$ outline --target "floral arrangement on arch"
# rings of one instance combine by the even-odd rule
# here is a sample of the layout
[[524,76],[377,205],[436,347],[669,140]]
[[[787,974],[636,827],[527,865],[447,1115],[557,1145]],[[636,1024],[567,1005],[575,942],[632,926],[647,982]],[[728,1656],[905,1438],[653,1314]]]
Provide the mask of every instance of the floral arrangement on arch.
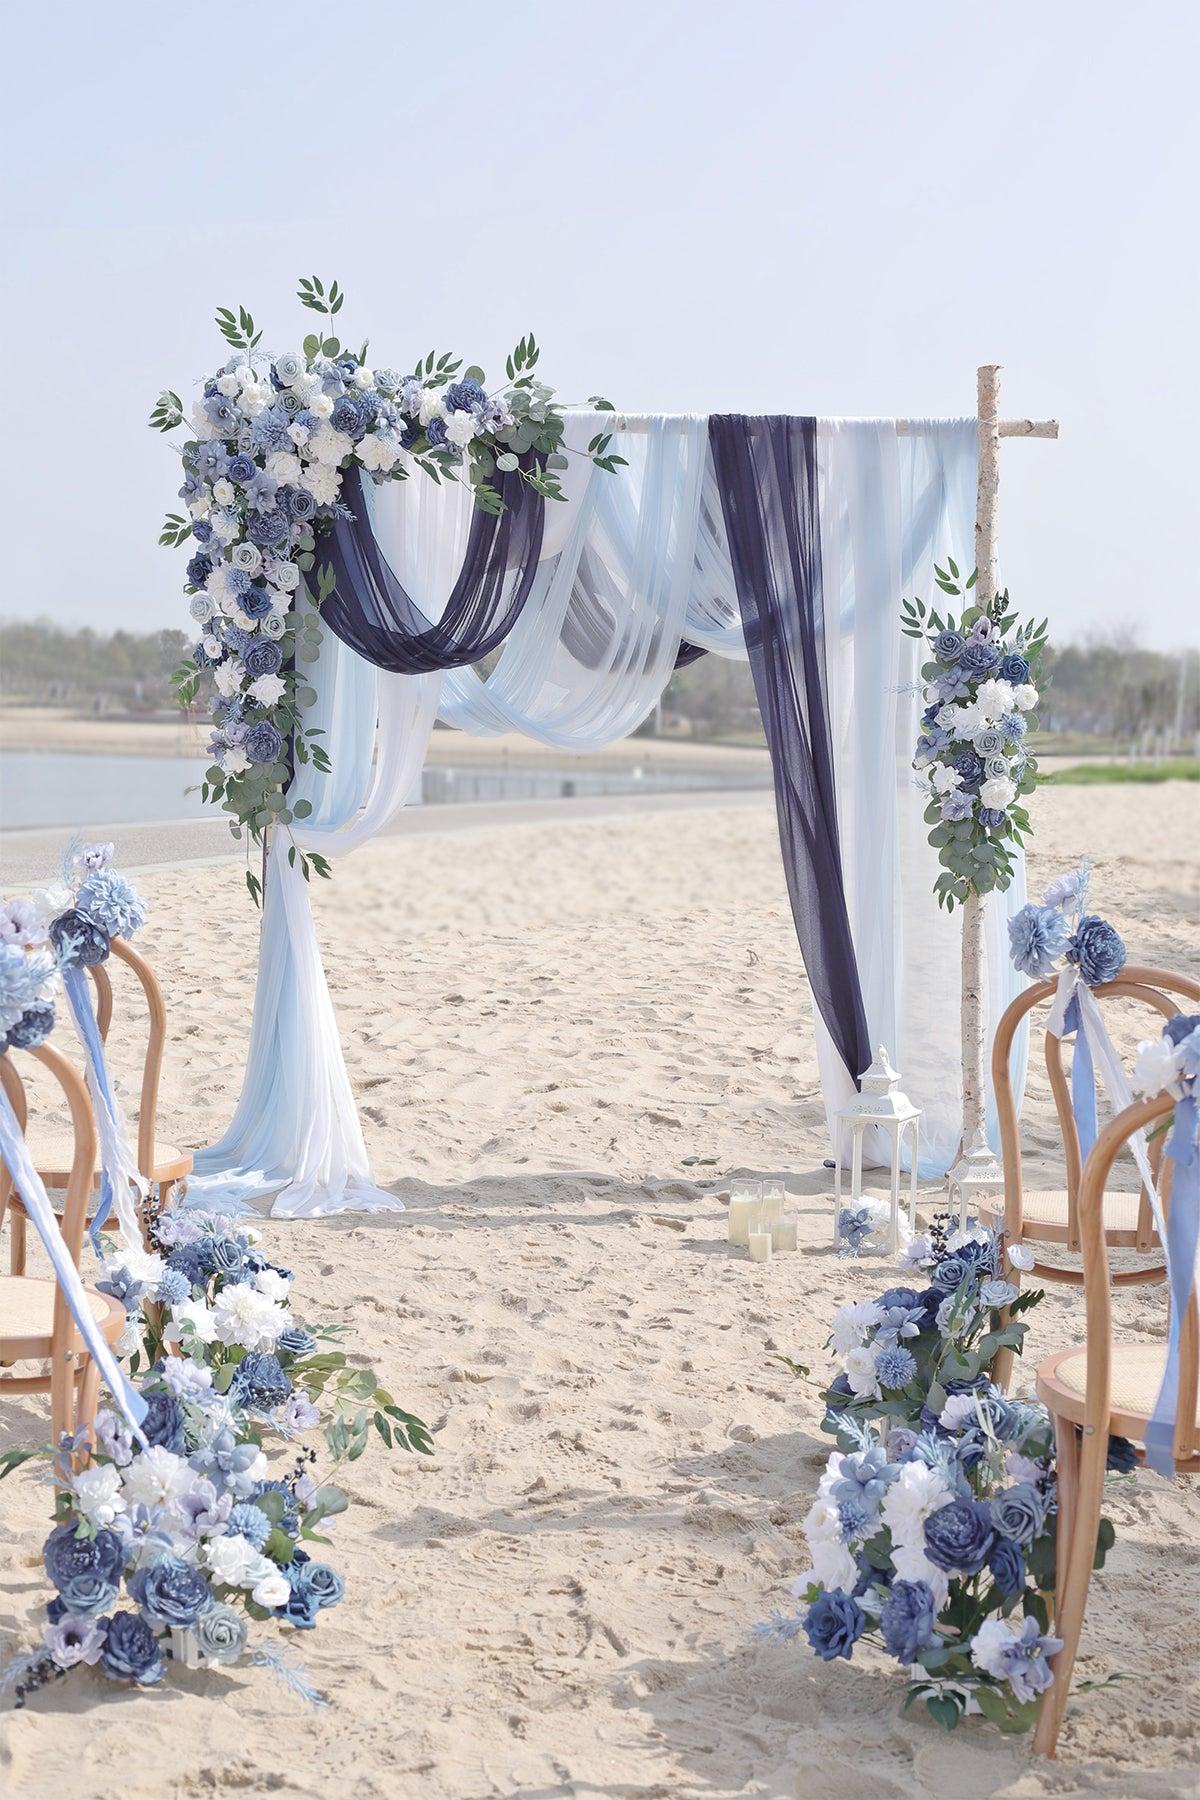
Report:
[[[494,514],[504,508],[492,476],[512,471],[545,499],[562,500],[564,414],[551,389],[534,372],[541,353],[532,334],[523,338],[506,362],[506,383],[488,390],[483,369],[432,351],[407,376],[369,361],[367,341],[355,353],[329,329],[345,300],[344,290],[315,276],[300,279],[298,299],[330,323],[305,337],[301,348],[271,355],[260,349],[262,334],[245,308],[219,308],[215,321],[233,354],[209,377],[190,409],[171,389],[161,392],[148,422],[161,433],[187,427],[182,445],[184,514],[167,514],[158,542],[172,548],[193,540],[185,590],[199,636],[192,658],[171,676],[180,705],[192,706],[206,677],[211,683],[214,728],[202,797],[227,811],[234,836],[260,840],[265,829],[308,816],[310,803],[285,798],[295,759],[327,772],[331,763],[319,729],[302,725],[301,711],[317,697],[303,668],[320,654],[319,606],[334,589],[333,571],[316,566],[318,537],[345,509],[340,497],[344,471],[355,463],[374,483],[405,479],[415,470],[436,481],[466,480],[478,507]],[[588,459],[609,472],[625,460],[611,451],[611,433],[601,430],[589,444]],[[325,859],[291,846],[305,873],[330,874]],[[251,895],[261,901],[259,879],[246,871]],[[608,413],[612,402],[593,395],[588,405]]]
[[[1020,801],[1036,787],[1037,764],[1024,743],[1036,722],[1034,718],[1047,625],[1018,625],[1006,590],[986,609],[967,603],[960,616],[947,612],[945,618],[918,599],[902,601],[902,633],[925,643],[931,655],[921,668],[925,705],[913,766],[931,793],[924,815],[942,867],[935,885],[938,902],[949,910],[971,896],[1006,890],[1015,871],[1009,846],[1022,847],[1030,818]],[[977,581],[975,571],[961,584],[957,565],[949,558],[946,571],[935,565],[935,579],[942,592],[965,600]]]
[[[58,1491],[43,1563],[53,1589],[42,1647],[11,1663],[0,1684],[14,1689],[18,1706],[45,1683],[87,1666],[120,1684],[155,1685],[165,1679],[171,1659],[186,1665],[248,1663],[270,1668],[304,1698],[320,1704],[320,1694],[272,1640],[253,1641],[254,1630],[272,1623],[305,1632],[344,1597],[343,1578],[320,1553],[329,1542],[323,1526],[349,1504],[342,1488],[317,1476],[318,1451],[301,1441],[323,1421],[329,1472],[363,1454],[373,1429],[389,1448],[432,1453],[427,1427],[393,1401],[369,1368],[354,1368],[338,1343],[338,1327],[306,1328],[291,1307],[292,1274],[262,1255],[255,1229],[186,1206],[165,1212],[150,1225],[150,1249],[121,1248],[107,1260],[99,1287],[125,1305],[129,1326],[120,1346],[149,1406],[140,1435],[111,1409],[97,1413],[95,1440],[0,1455],[0,1477],[36,1457],[51,1458]],[[269,1460],[270,1445],[291,1450],[282,1463]]]
[[[1054,1678],[1048,1661],[1061,1645],[1050,1635],[1048,1598],[1055,1586],[1056,1485],[1052,1423],[1042,1406],[1009,1398],[987,1377],[991,1359],[1000,1348],[1021,1349],[1026,1327],[1018,1316],[1043,1298],[1036,1289],[1020,1294],[1008,1271],[1031,1266],[1031,1253],[1016,1244],[1005,1254],[1000,1235],[975,1224],[955,1231],[944,1214],[927,1235],[913,1239],[904,1259],[926,1284],[892,1286],[875,1299],[842,1306],[834,1315],[829,1343],[842,1368],[823,1396],[828,1410],[823,1426],[838,1440],[803,1525],[813,1568],[792,1590],[806,1602],[803,1615],[774,1617],[760,1633],[787,1642],[803,1635],[819,1658],[851,1660],[857,1643],[873,1643],[898,1662],[909,1678],[905,1706],[922,1699],[935,1720],[952,1729],[968,1711],[978,1711],[1006,1732],[1027,1730],[1034,1722],[1039,1696]],[[1109,1466],[1126,1473],[1137,1461],[1132,1445],[1113,1439]],[[1114,1539],[1106,1519],[1098,1538],[1097,1567]]]

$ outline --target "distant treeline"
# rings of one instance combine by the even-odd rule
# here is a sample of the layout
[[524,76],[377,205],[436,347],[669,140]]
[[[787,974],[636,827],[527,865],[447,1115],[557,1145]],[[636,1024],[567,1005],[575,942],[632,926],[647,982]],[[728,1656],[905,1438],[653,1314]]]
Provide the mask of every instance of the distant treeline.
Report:
[[[1132,633],[1049,647],[1039,724],[1043,730],[1092,736],[1134,745],[1151,733],[1189,747],[1200,730],[1200,651],[1162,652],[1141,647]],[[0,695],[91,710],[151,711],[172,706],[167,677],[187,650],[189,640],[183,631],[97,633],[89,628],[66,630],[45,622],[0,624]],[[643,729],[683,731],[702,738],[762,737],[752,682],[747,665],[708,655],[676,674],[665,693],[661,710]]]

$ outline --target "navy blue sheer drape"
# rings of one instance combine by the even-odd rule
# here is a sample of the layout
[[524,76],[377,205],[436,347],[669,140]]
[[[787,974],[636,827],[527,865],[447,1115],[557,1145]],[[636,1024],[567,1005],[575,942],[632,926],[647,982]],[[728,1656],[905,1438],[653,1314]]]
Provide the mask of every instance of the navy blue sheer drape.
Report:
[[772,764],[780,838],[796,931],[815,1001],[850,1074],[857,1079],[871,1062],[871,1050],[842,878],[830,727],[827,706],[815,419],[718,415],[709,419],[709,437],[747,649]]
[[542,542],[544,502],[515,471],[498,477],[504,510],[498,514],[474,511],[462,570],[440,619],[434,624],[416,606],[389,565],[370,527],[359,468],[353,462],[343,474],[342,498],[351,516],[337,519],[321,546],[321,560],[331,563],[337,587],[321,607],[321,618],[331,631],[367,661],[390,672],[418,674],[464,666],[482,659],[502,643],[518,618],[532,587]]

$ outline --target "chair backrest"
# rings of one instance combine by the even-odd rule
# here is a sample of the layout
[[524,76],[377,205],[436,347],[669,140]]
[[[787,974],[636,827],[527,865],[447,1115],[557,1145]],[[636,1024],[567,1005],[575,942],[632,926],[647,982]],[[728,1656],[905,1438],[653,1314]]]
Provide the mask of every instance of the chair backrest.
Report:
[[[1020,1021],[1038,1005],[1051,1003],[1057,991],[1057,977],[1034,982],[1009,1005],[997,1026],[992,1053],[992,1071],[1005,1180],[1006,1216],[1011,1223],[1020,1217],[1022,1197],[1021,1143],[1017,1109],[1010,1073],[1011,1049]],[[1048,1032],[1044,1034],[1045,1063],[1060,1127],[1064,1153],[1068,1201],[1069,1247],[1079,1248],[1079,1202],[1083,1158],[1060,1041]],[[1176,998],[1200,1004],[1200,981],[1151,966],[1126,965],[1116,980],[1090,989],[1097,1001],[1122,998],[1138,1000],[1167,1019],[1184,1009]],[[1137,1225],[1138,1247],[1147,1250],[1153,1242],[1153,1223],[1147,1196],[1143,1188]],[[1157,1141],[1150,1154],[1156,1168],[1162,1147]]]
[[[90,1101],[83,1078],[62,1053],[47,1043],[19,1054],[30,1057],[48,1069],[64,1093],[70,1113],[73,1136],[72,1164],[63,1209],[57,1223],[74,1266],[79,1266],[96,1161],[97,1137]],[[23,1130],[26,1122],[26,1102],[23,1083],[13,1061],[14,1051],[0,1055],[0,1080]],[[54,1326],[56,1337],[71,1330],[70,1314],[60,1288],[56,1296]],[[0,1159],[0,1196],[6,1204],[12,1183],[11,1173]]]
[[[1112,1351],[1111,1282],[1107,1244],[1103,1223],[1103,1198],[1113,1160],[1135,1133],[1168,1118],[1176,1104],[1168,1093],[1130,1105],[1114,1118],[1099,1135],[1085,1165],[1080,1194],[1080,1217],[1087,1332],[1087,1423],[1106,1430],[1110,1406]],[[1173,1456],[1177,1463],[1200,1454],[1200,1429],[1197,1425],[1197,1395],[1200,1382],[1200,1310],[1193,1276],[1184,1314],[1180,1338],[1180,1369],[1175,1411]],[[1159,1193],[1167,1217],[1172,1204],[1173,1159],[1166,1153],[1160,1161]]]
[[[138,1129],[138,1169],[148,1178],[152,1176],[156,1155],[156,1118],[166,1038],[166,1005],[161,986],[149,962],[124,938],[114,937],[110,940],[111,953],[131,969],[141,987],[147,1008],[149,1020],[142,1074]],[[107,965],[98,963],[89,969],[96,991],[96,1016],[101,1039],[107,1042],[113,1016],[113,988]]]

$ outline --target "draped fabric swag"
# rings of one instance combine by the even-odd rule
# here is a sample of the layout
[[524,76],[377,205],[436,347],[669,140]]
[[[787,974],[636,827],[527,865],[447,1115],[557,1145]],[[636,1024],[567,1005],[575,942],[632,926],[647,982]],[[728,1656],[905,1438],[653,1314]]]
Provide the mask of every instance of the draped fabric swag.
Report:
[[[628,462],[616,475],[596,470],[584,454],[596,415],[568,415],[566,502],[542,507],[516,475],[507,478],[505,513],[484,515],[461,484],[350,482],[345,495],[355,518],[338,523],[330,545],[338,592],[325,603],[312,723],[324,728],[334,773],[299,768],[291,792],[314,806],[296,841],[333,858],[371,838],[416,793],[434,719],[481,736],[518,731],[567,752],[594,750],[629,734],[649,715],[675,669],[706,652],[750,661],[774,772],[781,847],[797,933],[812,988],[824,1097],[831,1112],[844,1099],[880,1041],[898,1056],[910,1094],[927,1111],[922,1173],[942,1173],[954,1151],[960,1112],[956,922],[937,910],[930,891],[937,872],[909,762],[920,696],[914,649],[897,627],[900,594],[930,590],[932,558],[970,553],[976,464],[974,421],[928,421],[898,436],[894,422],[687,416],[618,419],[613,446]],[[303,880],[278,845],[269,859],[258,982],[244,1090],[229,1131],[198,1159],[192,1190],[210,1204],[245,1206],[273,1197],[276,1217],[402,1206],[372,1182]],[[1004,948],[1006,915],[1024,899],[1022,882],[989,911],[989,1006],[993,1025],[1013,992]]]

